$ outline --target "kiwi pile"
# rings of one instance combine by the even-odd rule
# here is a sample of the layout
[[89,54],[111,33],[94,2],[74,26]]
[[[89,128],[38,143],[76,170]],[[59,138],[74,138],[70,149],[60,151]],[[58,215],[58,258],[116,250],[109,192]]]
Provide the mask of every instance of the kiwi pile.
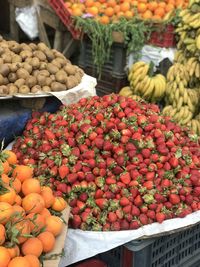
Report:
[[72,64],[69,60],[65,58],[63,54],[54,49],[50,49],[43,43],[37,43],[39,44],[32,43],[28,44],[24,43],[19,44],[15,41],[6,41],[0,35],[0,96],[13,95],[18,93],[22,94],[35,93],[64,91],[73,88],[79,84],[84,74],[83,70]]

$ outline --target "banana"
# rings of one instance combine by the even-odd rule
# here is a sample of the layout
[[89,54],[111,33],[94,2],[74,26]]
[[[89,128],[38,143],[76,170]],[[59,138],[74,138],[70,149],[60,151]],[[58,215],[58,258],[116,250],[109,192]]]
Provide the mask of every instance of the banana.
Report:
[[183,96],[184,95],[184,91],[185,89],[184,85],[182,81],[180,81],[179,86],[179,90],[180,96]]
[[179,73],[177,73],[176,76],[175,81],[179,84],[181,80],[180,77]]
[[175,96],[174,97],[177,103],[178,103],[180,95],[179,94],[179,90],[177,89],[175,93]]
[[196,121],[197,128],[197,132],[199,136],[200,134],[200,122],[198,121]]
[[130,72],[134,72],[139,68],[144,66],[145,64],[146,66],[146,63],[142,61],[139,61],[133,64],[132,65],[130,69]]
[[167,80],[170,82],[174,81],[175,76],[174,71],[174,65],[170,67],[167,73]]
[[192,112],[190,112],[186,119],[184,119],[182,120],[182,124],[185,125],[191,120],[193,116]]
[[141,89],[141,95],[143,95],[149,87],[150,86],[151,78],[149,78],[149,76],[145,76],[145,78],[148,77],[146,78],[148,79],[144,79],[144,82],[142,82]]
[[195,61],[191,64],[189,72],[190,77],[194,75],[196,66],[197,65],[197,61]]
[[181,96],[178,101],[177,108],[177,110],[180,110],[183,104],[183,97]]
[[146,100],[150,99],[154,90],[155,84],[154,85],[154,81],[155,80],[151,79],[150,84],[148,88],[145,92],[142,97],[145,99],[148,99]]
[[199,49],[200,51],[200,33],[196,38],[196,45],[197,49]]
[[132,79],[135,81],[138,80],[136,81],[140,80],[144,79],[144,78],[147,74],[149,69],[149,65],[146,65],[142,67],[137,69],[135,72],[131,72],[133,73]]
[[198,132],[197,131],[197,127],[196,120],[193,119],[191,122],[191,128],[194,133]]
[[127,87],[124,87],[120,90],[119,95],[125,96],[128,97],[132,95],[132,92],[129,86],[125,86]]
[[193,112],[195,111],[195,107],[192,103],[190,97],[188,97],[188,101],[187,104],[189,108],[190,111]]
[[195,69],[195,76],[198,78],[200,78],[200,64],[197,62]]
[[183,104],[187,104],[188,100],[188,94],[187,89],[184,90],[183,99]]
[[171,105],[167,105],[169,106],[165,106],[162,111],[163,114],[166,115],[170,114],[170,111],[173,109]]

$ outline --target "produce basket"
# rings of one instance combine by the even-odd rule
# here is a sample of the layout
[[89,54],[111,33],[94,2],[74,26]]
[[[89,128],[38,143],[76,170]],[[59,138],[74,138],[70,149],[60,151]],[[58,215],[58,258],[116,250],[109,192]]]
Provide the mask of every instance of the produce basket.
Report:
[[49,3],[59,17],[63,23],[68,29],[71,33],[74,39],[80,39],[82,33],[81,32],[81,31],[75,29],[74,23],[72,17],[70,13],[67,9],[63,0],[48,0]]
[[143,240],[136,240],[128,243],[124,246],[120,246],[105,253],[98,255],[98,258],[102,259],[107,263],[109,267],[170,267],[200,267],[200,223],[183,231],[165,236]]
[[65,240],[67,233],[70,210],[69,205],[62,213],[62,217],[63,217],[66,223],[64,228],[63,229],[62,233],[56,238],[56,244],[54,250],[50,252],[51,253],[45,255],[46,259],[47,257],[48,259],[44,261],[43,267],[59,267],[60,257],[55,255],[58,255],[63,252],[62,251],[64,247]]
[[174,47],[176,43],[174,31],[174,26],[172,25],[160,25],[158,24],[154,26],[155,29],[156,30],[151,33],[150,38],[148,41],[148,44],[154,45],[160,47],[166,47],[164,48]]

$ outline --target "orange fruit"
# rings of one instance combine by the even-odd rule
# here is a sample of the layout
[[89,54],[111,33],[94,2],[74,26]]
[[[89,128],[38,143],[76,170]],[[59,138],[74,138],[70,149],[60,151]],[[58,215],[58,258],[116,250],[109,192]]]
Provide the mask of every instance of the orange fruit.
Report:
[[104,12],[106,16],[111,17],[114,15],[114,9],[112,7],[108,7],[104,10],[106,11]]
[[125,12],[124,13],[125,18],[129,19],[133,18],[134,14],[134,12],[130,10],[129,10]]
[[48,219],[49,215],[50,217],[51,215],[50,211],[46,208],[45,208],[38,214],[40,214],[44,217],[45,221],[47,217]]
[[0,202],[0,223],[5,224],[10,218],[13,213],[13,208],[9,203],[5,202]]
[[20,250],[18,246],[16,244],[15,246],[8,248],[7,249],[10,255],[11,259],[20,255]]
[[21,205],[22,202],[22,198],[18,195],[16,195],[15,202],[14,204]]
[[39,180],[38,180],[34,178],[32,178],[25,180],[22,184],[22,189],[21,187],[22,192],[25,196],[31,193],[36,193],[40,194],[41,190],[41,188]]
[[115,5],[113,8],[115,13],[121,12],[120,11],[120,5]]
[[27,179],[29,179],[33,177],[33,168],[32,168],[28,166],[22,165],[17,165],[13,172],[13,177],[16,178],[17,178],[22,182]]
[[154,14],[155,15],[157,15],[162,18],[165,14],[165,9],[163,7],[159,7],[155,9]]
[[37,193],[30,193],[30,194],[24,197],[22,201],[22,206],[26,212],[27,213],[39,213],[44,209],[45,205],[45,203],[42,197],[42,196]]
[[0,160],[0,169],[2,169],[4,174],[8,174],[8,173],[10,170],[10,166],[8,161],[7,160],[3,162],[3,161]]
[[153,20],[158,21],[162,19],[163,18],[158,15],[153,15],[152,18]]
[[102,16],[101,16],[99,20],[101,22],[99,23],[105,24],[109,24],[110,20],[110,18],[108,16],[104,15]]
[[52,209],[56,211],[62,211],[66,208],[67,204],[65,200],[61,197],[55,197],[55,200],[52,206]]
[[96,16],[98,13],[99,12],[98,7],[94,6],[90,7],[87,9],[87,12],[94,16]]
[[46,231],[49,231],[50,232],[55,236],[59,235],[62,231],[63,227],[63,223],[61,219],[59,217],[51,215],[51,216],[48,217],[46,221]]
[[1,223],[0,225],[0,245],[2,245],[5,241],[6,231],[5,233],[5,228]]
[[130,3],[126,2],[124,2],[120,4],[120,11],[125,12],[129,10],[130,10]]
[[18,256],[20,257],[16,257],[12,259],[8,265],[5,266],[9,267],[31,267],[31,266],[28,260],[24,257]]
[[22,235],[26,235],[30,234],[30,224],[29,220],[24,219],[24,220],[17,222],[14,226],[20,233],[17,239],[18,239],[19,244],[21,244],[27,240],[27,237],[26,237]]
[[34,255],[27,255],[23,257],[29,262],[30,266],[31,267],[40,267],[40,262],[38,258]]
[[166,4],[165,2],[159,2],[158,5],[158,7],[161,7],[165,8]]
[[169,3],[169,4],[166,5],[165,10],[168,12],[174,10],[175,6],[174,8],[174,5],[173,5]]
[[6,193],[0,195],[0,202],[6,202],[12,205],[14,204],[16,196],[16,194],[15,190],[8,186],[5,188],[9,191],[8,192],[4,192]]
[[3,153],[7,155],[5,156],[8,156],[6,160],[7,160],[9,164],[17,164],[18,161],[17,158],[16,154],[12,151],[10,150],[4,150]]
[[41,186],[41,193],[45,191],[49,191],[48,192],[53,194],[53,193],[52,189],[48,186]]
[[42,254],[43,248],[42,242],[37,238],[33,237],[34,238],[30,238],[22,244],[21,250],[24,256],[25,255],[30,255],[28,254],[35,255],[37,257],[38,257]]
[[53,204],[55,202],[55,198],[52,192],[53,191],[43,190],[42,189],[41,195],[44,200],[45,204],[46,209],[47,208],[50,208]]
[[158,3],[156,1],[152,1],[148,3],[148,8],[150,11],[154,11],[158,6]]
[[107,3],[107,5],[111,7],[115,7],[116,3],[116,1],[114,0],[108,0]]
[[[5,247],[0,246],[0,266],[3,267],[7,267],[9,262],[10,262],[11,257],[10,256],[9,252],[8,251]],[[21,267],[20,264],[19,266]]]
[[144,3],[139,3],[137,7],[139,13],[144,13],[147,9],[147,5]]
[[52,251],[55,245],[55,238],[53,234],[50,232],[47,231],[43,232],[36,237],[42,242],[43,246],[43,252],[47,253],[48,252]]
[[25,217],[27,218],[25,219],[29,219],[30,221],[30,225],[31,233],[34,229],[34,231],[38,231],[42,229],[45,225],[45,219],[41,214],[31,213]]
[[145,19],[151,19],[153,15],[151,11],[150,10],[146,10],[142,15],[142,18]]
[[85,6],[88,7],[92,7],[94,5],[94,1],[92,0],[86,0],[85,2]]
[[2,180],[4,184],[9,185],[10,181],[10,179],[7,174],[2,174],[1,176],[1,180]]
[[81,8],[79,8],[75,7],[77,8],[72,8],[71,12],[73,16],[82,16],[83,12]]
[[12,187],[14,188],[17,193],[19,193],[21,190],[21,181],[17,178],[16,178],[10,183],[12,183]]
[[16,221],[17,220],[21,217],[24,218],[25,216],[25,210],[19,205],[15,204],[14,206],[13,204],[13,216],[12,221]]

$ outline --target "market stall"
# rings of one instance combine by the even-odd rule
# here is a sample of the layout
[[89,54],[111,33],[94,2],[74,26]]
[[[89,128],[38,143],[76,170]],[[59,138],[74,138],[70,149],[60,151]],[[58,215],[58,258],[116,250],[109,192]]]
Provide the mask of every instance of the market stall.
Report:
[[[38,35],[24,43],[0,38],[0,98],[2,111],[0,118],[0,137],[4,142],[0,156],[0,263],[0,267],[39,267],[43,263],[45,267],[87,266],[114,267],[179,267],[198,267],[200,263],[200,119],[199,92],[200,80],[200,4],[199,0],[185,1],[118,1],[113,0],[57,1],[53,0],[41,1],[37,0],[29,5],[16,8],[15,18],[22,29],[29,35],[31,26]],[[56,30],[53,37],[45,24]],[[30,14],[30,24],[26,26],[27,14]],[[6,149],[4,145],[13,140]]]

